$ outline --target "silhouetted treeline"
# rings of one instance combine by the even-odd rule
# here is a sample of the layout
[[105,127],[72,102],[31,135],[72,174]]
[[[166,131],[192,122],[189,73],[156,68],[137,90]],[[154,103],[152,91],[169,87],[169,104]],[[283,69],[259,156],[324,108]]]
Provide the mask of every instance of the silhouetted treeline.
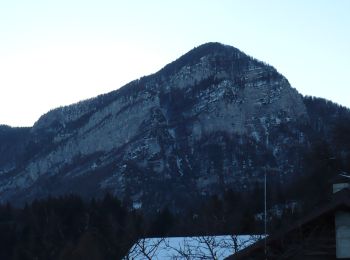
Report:
[[[262,222],[253,218],[262,208],[263,202],[255,198],[255,206],[252,199],[253,194],[242,195],[229,190],[222,197],[212,196],[203,201],[203,203],[185,212],[177,213],[172,212],[166,208],[152,214],[143,215],[141,210],[130,210],[117,199],[108,194],[101,200],[93,200],[85,203],[80,197],[73,195],[57,198],[49,198],[41,200],[36,200],[20,209],[14,208],[9,204],[0,206],[0,259],[66,259],[121,259],[136,240],[141,237],[186,236],[213,234],[224,234],[253,233],[262,232]],[[260,197],[262,190],[256,191],[255,195]],[[246,207],[245,203],[252,203],[250,207]]]
[[107,194],[103,200],[97,201],[93,200],[89,203],[84,203],[82,199],[76,196],[71,195],[66,197],[56,198],[51,198],[35,201],[21,209],[13,209],[10,204],[0,206],[0,259],[98,259],[120,259],[141,233],[142,217],[136,212],[127,210],[121,204],[119,200]]

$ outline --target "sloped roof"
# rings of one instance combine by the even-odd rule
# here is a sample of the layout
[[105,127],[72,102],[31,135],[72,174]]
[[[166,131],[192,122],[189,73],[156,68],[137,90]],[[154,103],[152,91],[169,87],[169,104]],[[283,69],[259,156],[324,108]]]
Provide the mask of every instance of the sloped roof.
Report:
[[236,253],[226,258],[228,260],[239,259],[243,259],[248,256],[253,252],[260,250],[264,250],[265,244],[268,245],[272,242],[276,241],[287,235],[289,233],[315,220],[322,216],[329,215],[333,215],[336,210],[350,210],[350,189],[344,189],[334,194],[332,200],[328,203],[321,207],[317,208],[313,211],[293,224],[284,228],[280,230],[274,234],[266,237]]
[[257,241],[263,237],[259,235],[224,235],[220,236],[208,236],[186,237],[174,237],[152,238],[145,238],[141,239],[129,250],[128,255],[124,257],[124,260],[131,259],[135,260],[152,259],[156,260],[179,259],[224,259],[235,252],[237,252]]

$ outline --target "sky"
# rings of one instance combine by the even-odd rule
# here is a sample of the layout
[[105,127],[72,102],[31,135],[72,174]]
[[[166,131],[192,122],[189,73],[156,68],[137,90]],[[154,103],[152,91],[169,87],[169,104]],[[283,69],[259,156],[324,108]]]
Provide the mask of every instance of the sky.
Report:
[[155,72],[195,47],[207,42],[219,42],[233,46],[248,54],[273,66],[287,78],[293,87],[303,94],[325,98],[350,108],[350,1],[344,0],[283,0],[146,0],[94,0],[14,0],[8,1],[0,0],[0,123],[12,126],[32,126],[41,115],[56,107],[67,105],[117,89],[133,80]]

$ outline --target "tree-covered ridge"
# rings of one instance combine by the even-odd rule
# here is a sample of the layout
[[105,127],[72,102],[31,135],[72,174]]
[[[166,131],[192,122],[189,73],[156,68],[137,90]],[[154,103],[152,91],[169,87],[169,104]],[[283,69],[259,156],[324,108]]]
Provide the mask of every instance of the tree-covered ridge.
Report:
[[120,259],[138,236],[139,229],[139,225],[142,225],[141,216],[134,212],[127,211],[125,207],[121,205],[120,201],[108,195],[102,200],[97,201],[93,200],[87,203],[77,196],[71,195],[66,197],[56,198],[50,198],[35,201],[21,209],[12,208],[10,204],[0,206],[0,259]]
[[[16,260],[35,259],[89,259],[93,260],[106,259],[121,259],[128,251],[135,242],[142,238],[149,237],[182,236],[202,236],[226,234],[257,234],[262,232],[262,222],[253,216],[262,209],[262,204],[255,199],[256,203],[249,209],[243,207],[244,203],[250,201],[249,197],[260,195],[261,190],[255,190],[253,194],[240,195],[232,191],[227,191],[223,197],[213,196],[197,206],[180,213],[171,212],[166,207],[159,211],[146,215],[140,210],[130,210],[125,203],[108,194],[101,200],[84,201],[76,195],[69,195],[64,197],[36,200],[22,208],[14,208],[10,204],[0,205],[0,259]],[[278,226],[279,220],[272,216],[269,227]],[[292,213],[284,209],[286,219],[295,216],[296,212]]]

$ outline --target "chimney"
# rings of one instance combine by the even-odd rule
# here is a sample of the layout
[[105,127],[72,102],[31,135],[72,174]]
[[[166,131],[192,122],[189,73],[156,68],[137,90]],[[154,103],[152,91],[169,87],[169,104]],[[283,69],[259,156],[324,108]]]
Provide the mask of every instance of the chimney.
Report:
[[333,186],[333,193],[335,193],[341,190],[347,188],[348,190],[350,186],[349,183],[334,183]]
[[[335,223],[336,245],[336,259],[350,259],[350,212],[343,210],[339,210],[335,212]],[[333,181],[333,194],[345,189],[350,189],[350,177],[343,175],[338,175]]]
[[341,190],[345,189],[349,189],[350,187],[350,176],[342,175],[338,175],[336,178],[332,179],[333,187],[333,194],[339,192]]

